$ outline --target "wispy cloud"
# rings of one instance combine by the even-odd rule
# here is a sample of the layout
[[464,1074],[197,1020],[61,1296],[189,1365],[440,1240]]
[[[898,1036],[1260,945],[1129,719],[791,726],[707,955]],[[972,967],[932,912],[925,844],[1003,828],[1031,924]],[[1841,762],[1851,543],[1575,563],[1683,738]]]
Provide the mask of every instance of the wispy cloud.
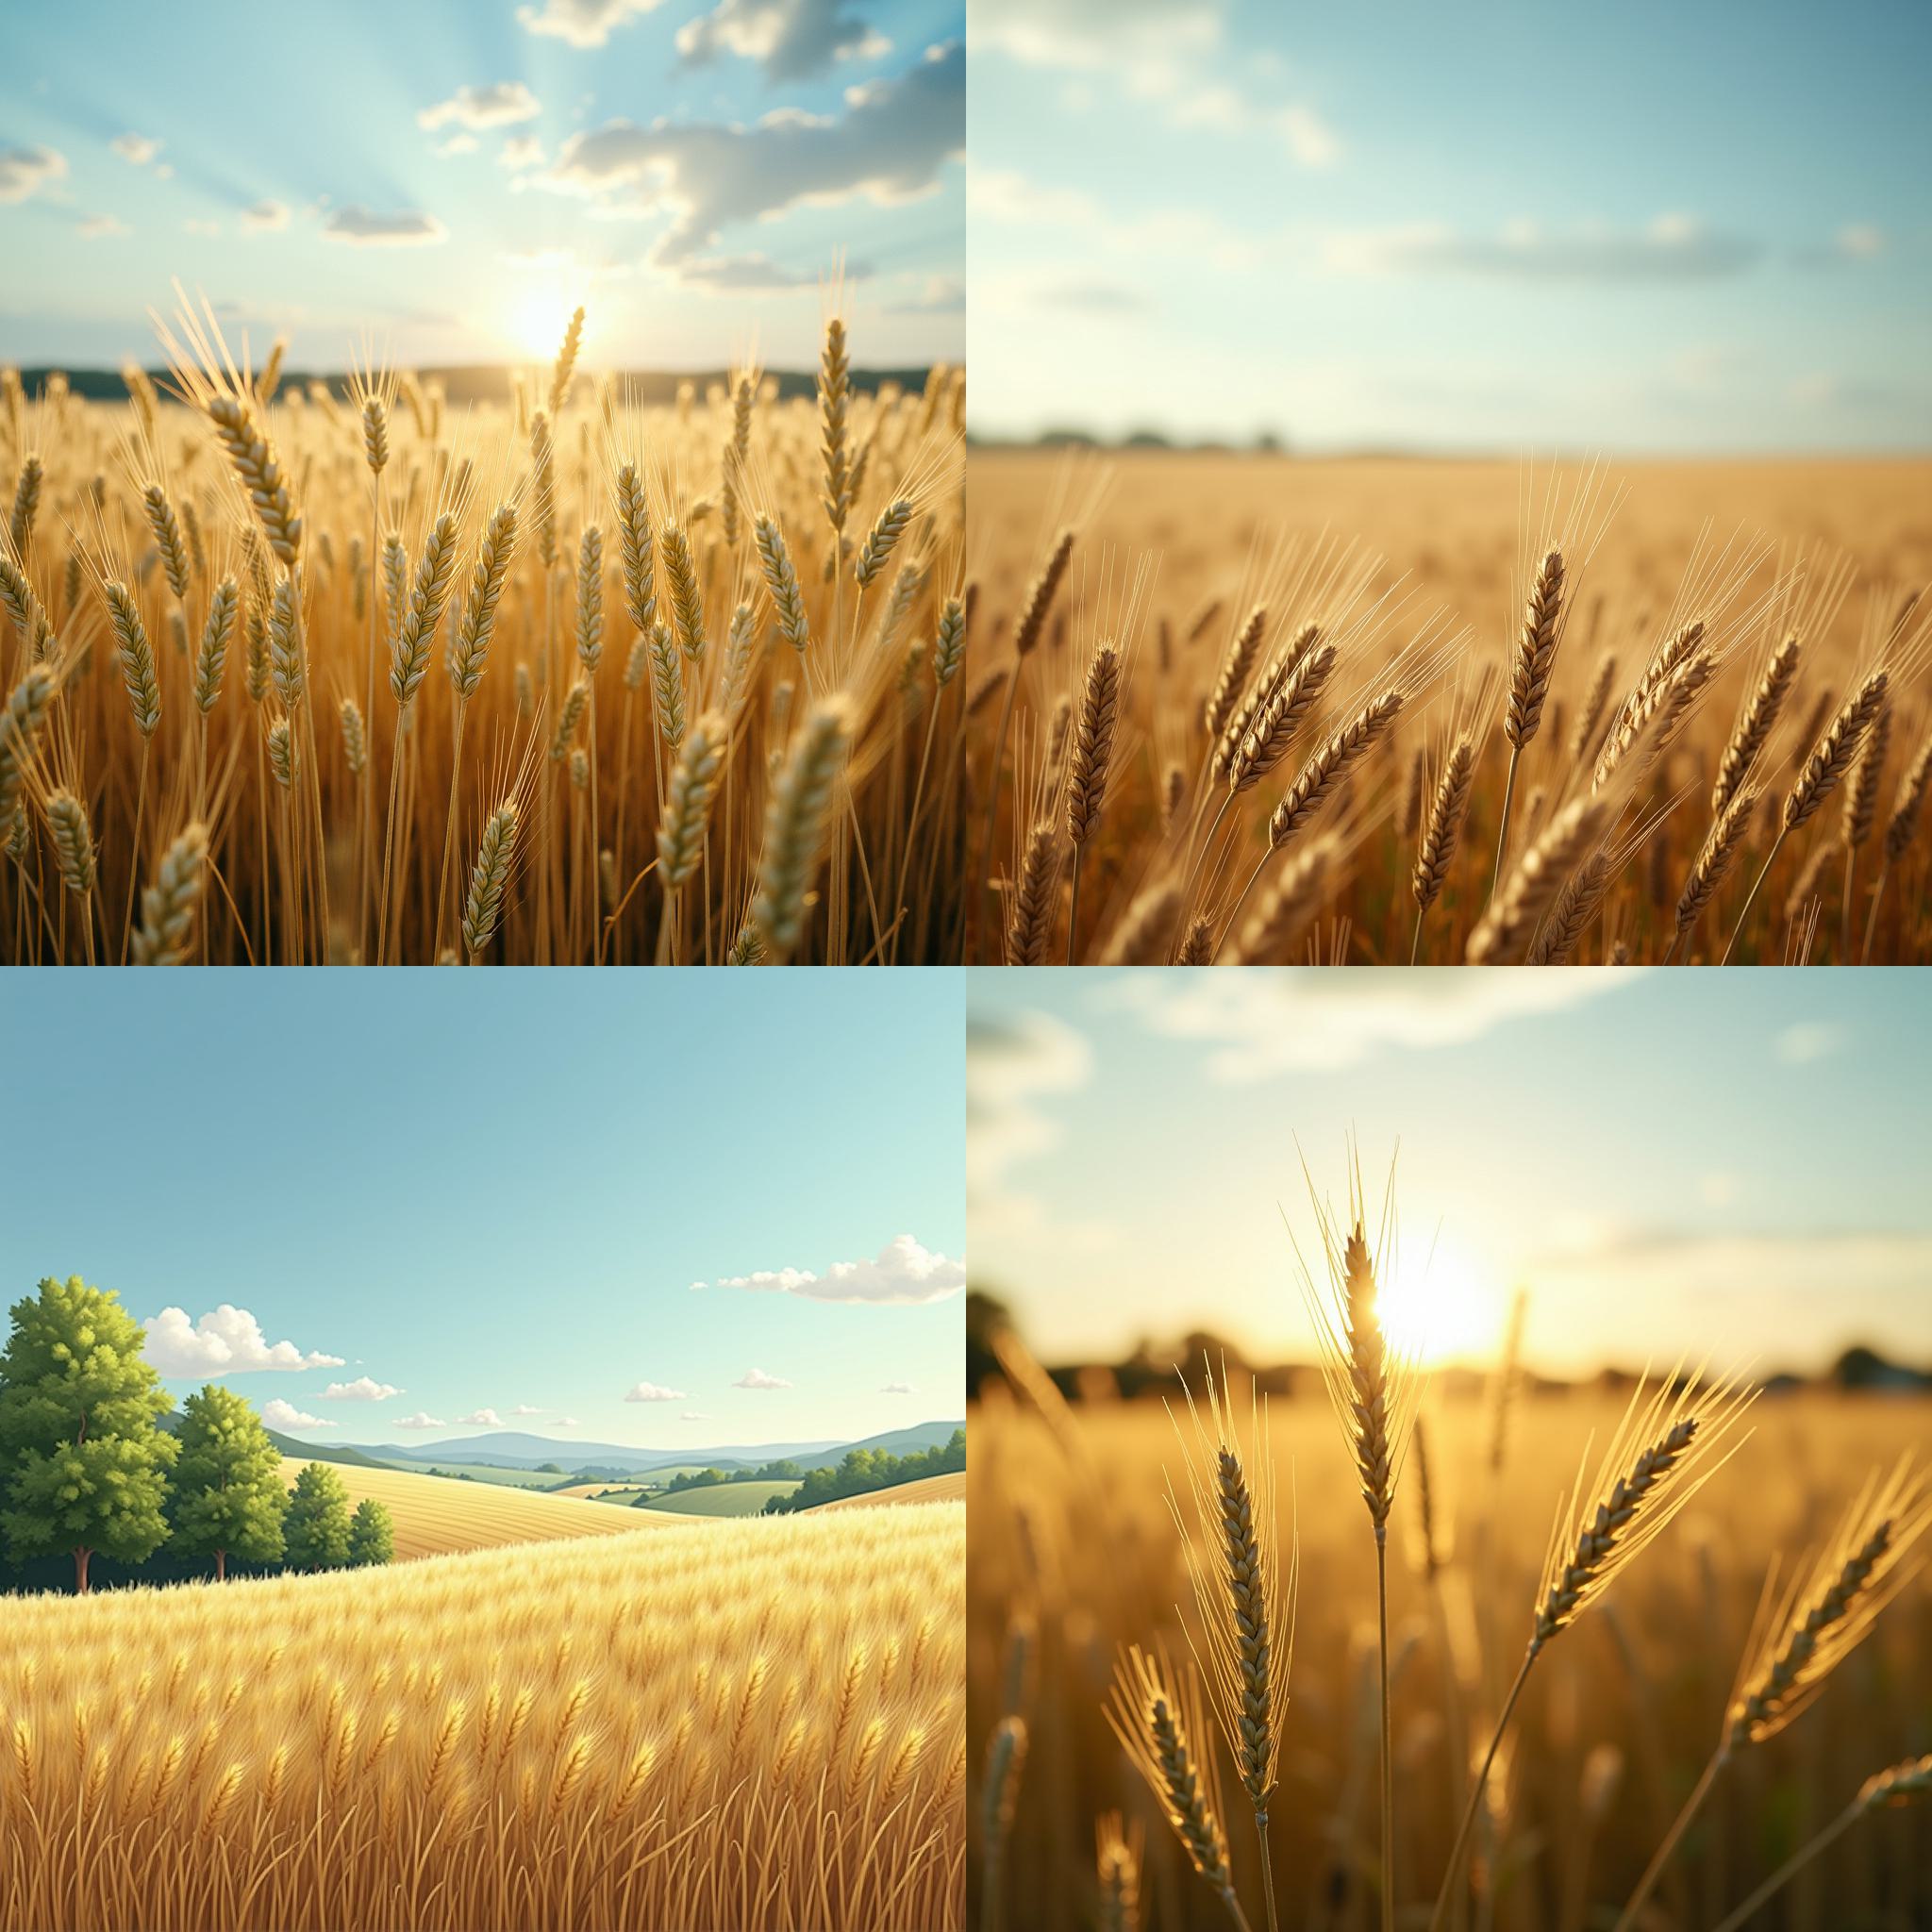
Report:
[[277,1397],[266,1401],[261,1409],[262,1420],[269,1427],[281,1430],[295,1428],[318,1429],[337,1426],[333,1422],[305,1413],[288,1401]]
[[707,1422],[712,1419],[708,1413],[690,1411],[684,1411],[680,1419],[686,1422]]
[[164,144],[159,141],[132,132],[127,132],[113,138],[108,144],[111,151],[135,166],[145,167],[156,158]]
[[1329,235],[1323,248],[1324,264],[1333,274],[1363,275],[1457,275],[1555,283],[1648,283],[1710,280],[1740,275],[1763,258],[1763,244],[1743,235],[1714,229],[1693,217],[1666,213],[1639,230],[1588,226],[1558,232],[1526,221],[1510,223],[1492,235],[1467,233],[1437,224]]
[[453,96],[417,112],[417,125],[429,131],[450,124],[474,131],[511,125],[535,118],[541,111],[541,102],[523,82],[507,82],[482,87],[466,86],[458,89]]
[[287,205],[274,200],[264,200],[243,210],[240,218],[244,232],[261,233],[285,230],[290,225],[291,211]]
[[359,205],[349,205],[331,213],[323,231],[331,238],[359,245],[409,245],[438,243],[445,240],[447,231],[436,218],[415,210],[380,214]]
[[525,5],[517,9],[516,19],[534,34],[559,38],[581,49],[604,46],[612,29],[636,15],[653,10],[660,0],[546,0],[542,7]]
[[885,312],[897,315],[951,314],[963,312],[965,306],[965,283],[960,276],[936,275],[927,278],[920,293],[885,305]]
[[[719,1279],[715,1288],[780,1292],[818,1301],[863,1304],[925,1304],[943,1300],[958,1292],[966,1281],[965,1263],[926,1249],[909,1234],[893,1238],[874,1259],[835,1263],[819,1273],[791,1267]],[[693,1291],[705,1291],[708,1283],[691,1283]]]
[[754,1367],[732,1386],[749,1390],[771,1391],[789,1389],[793,1386],[789,1380],[769,1374],[760,1369]]
[[650,1403],[681,1401],[687,1399],[686,1392],[663,1387],[647,1381],[640,1381],[623,1398],[628,1403]]
[[85,239],[92,240],[125,238],[133,232],[128,225],[111,214],[99,214],[83,219],[77,225],[79,234]]
[[913,1385],[904,1382],[891,1382],[883,1386],[881,1392],[895,1395],[909,1395],[917,1392]]
[[146,1358],[162,1376],[173,1377],[297,1370],[343,1365],[344,1357],[301,1349],[289,1340],[269,1343],[253,1313],[225,1303],[193,1322],[179,1307],[169,1307],[143,1323]]
[[1040,1200],[1013,1185],[1012,1170],[1059,1146],[1065,1128],[1047,1105],[1056,1097],[1082,1091],[1091,1079],[1094,1061],[1089,1038],[1063,1021],[1041,1011],[1028,1011],[996,1023],[977,1016],[969,1019],[966,1069],[967,1122],[966,1199],[974,1226],[1001,1233],[1022,1230],[1037,1234],[1048,1222]]
[[69,171],[66,158],[58,152],[43,146],[32,146],[0,150],[0,202],[21,202],[45,190],[49,184],[64,178]]

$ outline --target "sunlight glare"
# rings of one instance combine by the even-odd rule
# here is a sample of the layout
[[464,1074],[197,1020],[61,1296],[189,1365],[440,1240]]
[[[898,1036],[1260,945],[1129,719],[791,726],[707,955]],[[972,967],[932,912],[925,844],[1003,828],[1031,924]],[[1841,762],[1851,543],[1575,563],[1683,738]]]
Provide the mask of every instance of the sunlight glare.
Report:
[[1508,1296],[1488,1271],[1446,1233],[1434,1241],[1412,1232],[1403,1241],[1393,1279],[1381,1288],[1376,1308],[1391,1343],[1413,1352],[1428,1367],[1451,1360],[1487,1360],[1499,1347]]

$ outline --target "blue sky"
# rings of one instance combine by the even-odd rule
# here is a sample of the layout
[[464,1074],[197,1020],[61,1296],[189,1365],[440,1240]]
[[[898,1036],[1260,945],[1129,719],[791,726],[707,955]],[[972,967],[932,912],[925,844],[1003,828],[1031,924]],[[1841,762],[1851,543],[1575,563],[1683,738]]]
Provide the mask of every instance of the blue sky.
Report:
[[[464,1419],[492,1409],[505,1425],[570,1440],[678,1447],[858,1437],[963,1412],[961,991],[955,974],[224,973],[86,974],[11,973],[0,986],[0,1051],[19,1126],[0,1186],[0,1307],[30,1294],[41,1276],[79,1274],[160,1326],[148,1341],[177,1397],[208,1377],[215,1335],[247,1360],[283,1342],[302,1365],[225,1376],[258,1407],[279,1402],[333,1426],[281,1424],[314,1440],[424,1443],[483,1431]],[[823,1279],[765,1289],[717,1284],[790,1270]],[[329,1396],[366,1381],[393,1394]]]
[[406,7],[345,0],[282,28],[239,0],[200,0],[191,13],[75,0],[60,8],[9,7],[0,83],[1,358],[106,366],[156,354],[147,308],[171,309],[170,276],[208,294],[233,333],[291,334],[294,367],[342,367],[366,330],[401,361],[433,364],[549,358],[575,302],[591,310],[584,357],[592,368],[711,368],[755,348],[769,368],[811,366],[832,269],[845,262],[855,359],[879,365],[958,358],[963,340],[963,0],[413,0]]
[[1932,13],[1920,0],[1837,5],[1547,7],[1483,0],[1470,7],[1285,8],[1271,0],[974,0],[969,113],[973,414],[984,433],[1068,425],[1247,437],[1267,426],[1304,445],[1656,450],[1925,448],[1932,441],[1926,314],[1932,304],[1932,119],[1924,110]]
[[1306,1249],[1314,1232],[1295,1141],[1325,1195],[1342,1197],[1346,1135],[1355,1132],[1376,1200],[1395,1143],[1401,1231],[1398,1319],[1440,1359],[1491,1359],[1516,1287],[1530,1291],[1526,1357],[1559,1374],[1683,1354],[1810,1369],[1859,1340],[1932,1367],[1932,1132],[1924,1103],[1932,1072],[1932,1010],[1920,972],[1527,973],[1475,969],[1258,969],[1218,974],[1141,971],[972,974],[968,1204],[975,1283],[1007,1296],[1047,1359],[1118,1357],[1143,1336],[1167,1343],[1202,1323],[1274,1358],[1314,1359],[1282,1213]]

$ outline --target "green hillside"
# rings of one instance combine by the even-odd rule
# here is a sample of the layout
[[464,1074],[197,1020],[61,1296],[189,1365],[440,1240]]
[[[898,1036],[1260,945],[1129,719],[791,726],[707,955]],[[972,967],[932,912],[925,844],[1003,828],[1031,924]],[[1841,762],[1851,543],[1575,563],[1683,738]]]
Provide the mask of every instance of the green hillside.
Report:
[[795,1481],[751,1481],[715,1485],[645,1499],[635,1506],[654,1512],[717,1517],[745,1516],[761,1512],[770,1497],[790,1495],[798,1486]]

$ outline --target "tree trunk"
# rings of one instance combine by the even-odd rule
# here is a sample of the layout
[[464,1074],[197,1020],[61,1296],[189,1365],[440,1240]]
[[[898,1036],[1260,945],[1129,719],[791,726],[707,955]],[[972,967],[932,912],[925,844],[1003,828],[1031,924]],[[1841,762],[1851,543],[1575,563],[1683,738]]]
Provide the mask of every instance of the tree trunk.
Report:
[[219,1549],[215,1552],[216,1569],[216,1576],[218,1581],[225,1579],[225,1551]]
[[76,1578],[76,1593],[87,1593],[89,1587],[89,1566],[92,1551],[87,1548],[76,1548],[74,1552]]

